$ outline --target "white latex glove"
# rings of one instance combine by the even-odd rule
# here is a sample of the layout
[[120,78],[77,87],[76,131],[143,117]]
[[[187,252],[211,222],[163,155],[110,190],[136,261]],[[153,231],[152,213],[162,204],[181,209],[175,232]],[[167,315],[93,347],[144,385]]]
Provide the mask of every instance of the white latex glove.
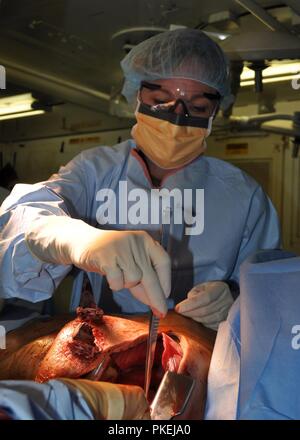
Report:
[[221,281],[213,281],[199,284],[192,288],[188,294],[186,299],[176,305],[175,310],[179,313],[196,321],[201,323],[205,326],[214,330],[217,330],[220,323],[226,319],[230,308],[234,301],[229,288],[227,284]]
[[33,255],[43,261],[58,264],[72,264],[86,271],[95,272],[105,275],[111,289],[117,291],[123,288],[129,288],[132,294],[139,300],[150,307],[157,316],[164,316],[167,312],[166,298],[170,295],[171,279],[171,263],[167,252],[147,233],[143,231],[108,231],[95,228],[82,221],[65,216],[43,216],[33,222],[28,229],[25,235],[26,242]]

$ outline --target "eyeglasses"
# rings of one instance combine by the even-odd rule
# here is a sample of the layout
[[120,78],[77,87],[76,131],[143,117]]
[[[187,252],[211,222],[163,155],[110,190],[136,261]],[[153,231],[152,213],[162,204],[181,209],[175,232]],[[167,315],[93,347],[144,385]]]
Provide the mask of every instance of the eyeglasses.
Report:
[[204,93],[194,94],[191,99],[187,99],[188,91],[178,89],[171,91],[164,88],[160,85],[144,81],[141,83],[140,94],[139,96],[142,103],[150,106],[153,111],[158,110],[176,113],[180,113],[186,116],[201,117],[211,117],[215,112],[221,98],[221,95],[217,92],[216,94],[208,93]]

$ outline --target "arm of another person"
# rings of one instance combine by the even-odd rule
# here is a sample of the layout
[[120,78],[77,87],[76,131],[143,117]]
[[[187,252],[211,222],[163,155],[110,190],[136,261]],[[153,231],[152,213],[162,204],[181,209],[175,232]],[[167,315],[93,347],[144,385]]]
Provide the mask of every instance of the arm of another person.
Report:
[[150,419],[149,406],[142,388],[135,386],[120,385],[116,384],[79,379],[57,379],[41,384],[31,381],[0,381],[0,419],[27,420],[123,420]]
[[31,381],[0,381],[0,409],[3,419],[7,418],[14,420],[73,420],[77,419],[90,420],[94,419],[92,412],[85,400],[80,393],[76,393],[66,385],[58,380],[52,380],[45,384],[41,384]]

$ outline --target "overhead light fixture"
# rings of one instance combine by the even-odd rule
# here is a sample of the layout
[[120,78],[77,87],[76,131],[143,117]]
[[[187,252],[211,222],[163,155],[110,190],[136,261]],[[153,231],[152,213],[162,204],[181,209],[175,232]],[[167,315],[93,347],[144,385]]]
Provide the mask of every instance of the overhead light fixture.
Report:
[[[262,74],[263,82],[264,84],[268,83],[272,83],[292,80],[295,76],[300,74],[300,65],[299,61],[294,63],[273,63],[268,67],[263,70]],[[251,86],[255,84],[254,78],[255,76],[255,72],[247,67],[244,67],[243,71],[241,75],[241,81],[240,86]]]
[[27,117],[45,113],[45,110],[33,110],[29,111],[16,113],[7,114],[3,115],[0,115],[0,121],[3,120],[14,119],[23,117]]
[[[268,83],[272,83],[284,81],[289,81],[296,77],[294,76],[296,75],[288,75],[284,76],[271,78],[267,78],[263,79],[263,82],[264,84]],[[251,80],[247,81],[241,82],[241,86],[250,86],[255,84],[255,82],[254,80]]]
[[45,113],[46,110],[50,110],[45,108],[35,99],[30,92],[23,94],[5,97],[0,99],[0,120],[15,119],[13,118],[27,117]]

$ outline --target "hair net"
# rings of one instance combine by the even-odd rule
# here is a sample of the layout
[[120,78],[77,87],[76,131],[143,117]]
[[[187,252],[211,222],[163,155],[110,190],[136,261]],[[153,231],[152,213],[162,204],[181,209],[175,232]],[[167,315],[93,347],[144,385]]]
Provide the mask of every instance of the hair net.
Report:
[[191,29],[178,29],[161,33],[144,41],[133,48],[120,63],[123,70],[125,78],[122,93],[126,98],[129,103],[133,102],[140,87],[140,83],[144,80],[148,81],[167,78],[182,78],[195,80],[214,88],[224,97],[230,93],[229,80],[229,71],[227,59],[218,44],[211,39],[202,31]]

